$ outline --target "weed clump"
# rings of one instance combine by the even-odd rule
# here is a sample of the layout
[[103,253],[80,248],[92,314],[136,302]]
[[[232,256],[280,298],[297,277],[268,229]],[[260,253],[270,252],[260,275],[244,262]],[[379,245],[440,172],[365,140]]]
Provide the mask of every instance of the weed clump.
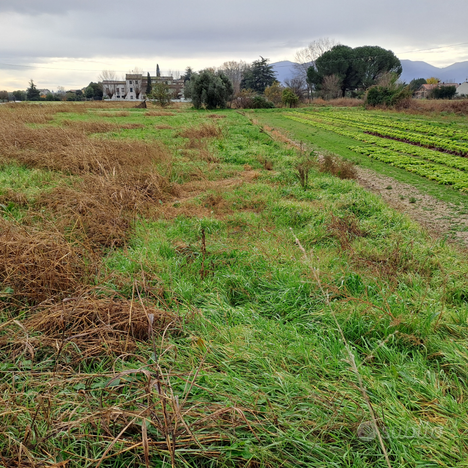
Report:
[[328,229],[334,237],[336,237],[340,243],[341,249],[344,250],[350,249],[350,244],[352,239],[358,237],[363,237],[367,236],[367,232],[361,229],[359,225],[359,221],[354,215],[350,215],[342,217],[338,217],[332,214],[332,219],[328,226]]
[[78,361],[86,360],[92,357],[102,357],[108,355],[117,355],[135,350],[137,342],[150,340],[154,333],[162,336],[163,332],[180,330],[180,319],[173,313],[128,300],[108,297],[99,297],[93,294],[68,298],[57,304],[43,307],[22,323],[30,333],[42,333],[31,341],[31,345],[40,348],[51,348],[71,356]]
[[304,190],[308,188],[309,173],[314,164],[312,160],[308,159],[305,159],[296,165],[296,175],[301,185]]
[[329,155],[326,155],[318,159],[318,167],[320,172],[328,173],[337,177],[341,179],[357,179],[357,172],[354,164],[349,161]]
[[227,117],[224,115],[215,114],[211,114],[207,116],[207,118],[216,119],[224,119]]

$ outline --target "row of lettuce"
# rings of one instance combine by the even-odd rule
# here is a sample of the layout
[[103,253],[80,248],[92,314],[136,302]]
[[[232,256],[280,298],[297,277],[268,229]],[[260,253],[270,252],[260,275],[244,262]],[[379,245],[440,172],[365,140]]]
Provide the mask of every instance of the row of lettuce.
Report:
[[322,118],[329,117],[336,121],[364,124],[372,126],[376,125],[415,133],[420,133],[424,135],[437,136],[454,141],[468,141],[468,128],[461,128],[453,122],[428,122],[424,120],[409,120],[393,116],[390,119],[388,115],[383,115],[372,113],[372,115],[362,112],[331,108],[325,108],[315,112],[315,115],[320,114]]
[[[404,131],[391,128],[398,126],[399,122],[389,118],[369,116],[356,113],[325,112],[304,113],[296,112],[289,112],[284,115],[289,119],[350,138],[366,144],[366,146],[350,145],[350,150],[438,182],[445,185],[450,185],[461,191],[468,192],[468,158],[462,157],[468,154],[468,144],[460,143],[461,137],[455,142],[447,139]],[[466,138],[467,136],[462,130],[454,129],[452,135],[457,134]],[[429,124],[415,123],[421,131]],[[406,127],[411,127],[411,122],[405,122]]]

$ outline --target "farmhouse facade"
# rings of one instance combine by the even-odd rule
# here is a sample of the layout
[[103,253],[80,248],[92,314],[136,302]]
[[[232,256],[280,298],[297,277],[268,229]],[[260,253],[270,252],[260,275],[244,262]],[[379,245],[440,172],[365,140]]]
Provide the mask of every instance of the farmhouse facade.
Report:
[[468,78],[467,81],[459,85],[457,89],[456,95],[459,96],[468,96]]
[[468,96],[468,80],[464,83],[447,83],[429,84],[425,84],[421,85],[419,89],[414,93],[414,97],[420,99],[429,98],[432,90],[438,87],[449,86],[454,86],[456,89],[456,96]]
[[[105,80],[102,82],[103,90],[103,100],[121,101],[126,100],[141,101],[146,99],[147,79],[147,75],[139,74],[126,74],[125,80]],[[184,83],[184,79],[176,79],[169,75],[167,76],[154,76],[150,77],[152,85],[159,83],[165,83],[173,93],[174,99],[180,99],[183,95]]]

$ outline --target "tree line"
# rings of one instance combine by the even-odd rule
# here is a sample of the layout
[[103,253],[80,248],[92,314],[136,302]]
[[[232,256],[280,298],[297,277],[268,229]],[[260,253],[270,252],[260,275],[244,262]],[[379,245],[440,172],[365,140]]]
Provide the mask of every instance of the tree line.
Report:
[[[394,104],[399,100],[408,98],[424,83],[430,83],[434,78],[413,80],[408,86],[398,81],[402,71],[401,62],[392,51],[376,46],[364,46],[353,48],[328,39],[320,39],[310,43],[307,47],[298,50],[295,55],[295,76],[280,84],[269,60],[261,56],[250,64],[243,61],[227,61],[217,68],[211,67],[196,72],[189,66],[181,77],[184,81],[184,98],[191,99],[195,108],[223,108],[227,106],[246,108],[264,108],[282,106],[293,107],[306,98],[319,97],[327,100],[342,97],[366,97],[370,105],[385,104]],[[91,82],[85,89],[42,95],[31,79],[28,90],[9,93],[17,100],[101,100],[103,96],[102,82]],[[148,72],[146,80],[146,90],[141,90],[147,98],[162,105],[167,105],[173,97],[168,86],[162,82],[153,83]],[[429,97],[451,99],[455,93],[455,89],[436,87]],[[0,100],[9,98],[4,92],[0,92]],[[111,79],[102,75],[100,80]],[[159,64],[156,76],[160,76]]]
[[7,101],[74,101],[97,100],[101,100],[103,96],[102,87],[102,83],[91,82],[85,89],[71,90],[66,91],[63,87],[58,87],[57,92],[46,91],[38,89],[37,86],[31,78],[28,88],[25,90],[16,90],[12,92],[4,91],[0,91],[0,101],[6,102]]
[[238,107],[270,107],[280,105],[294,107],[300,100],[313,95],[330,99],[349,95],[357,96],[376,84],[386,74],[392,74],[399,77],[402,71],[400,60],[390,51],[377,46],[366,46],[353,48],[335,43],[329,40],[319,40],[297,53],[296,58],[299,62],[296,67],[296,76],[286,81],[284,86],[278,82],[274,70],[268,59],[261,57],[250,65],[243,62],[227,62],[217,69],[207,69],[195,74],[191,69],[187,70],[190,77],[186,86],[186,96],[190,97],[195,107],[225,107],[228,101]]

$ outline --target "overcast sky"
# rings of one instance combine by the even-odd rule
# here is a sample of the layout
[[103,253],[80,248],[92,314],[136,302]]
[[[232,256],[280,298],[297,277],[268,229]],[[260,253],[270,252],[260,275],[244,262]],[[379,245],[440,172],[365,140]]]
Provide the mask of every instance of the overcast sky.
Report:
[[70,89],[82,88],[92,81],[97,81],[102,70],[113,70],[121,75],[136,67],[154,74],[157,62],[162,72],[170,70],[183,71],[188,65],[197,70],[209,66],[218,66],[228,60],[244,60],[250,63],[261,55],[273,61],[293,60],[295,51],[314,40],[326,37],[350,46],[377,45],[393,51],[400,59],[423,60],[436,66],[446,66],[456,62],[468,60],[468,0],[327,0],[229,0],[135,0],[131,1],[113,0],[0,0],[0,90],[26,89],[31,78],[39,88],[57,89],[58,85]]

